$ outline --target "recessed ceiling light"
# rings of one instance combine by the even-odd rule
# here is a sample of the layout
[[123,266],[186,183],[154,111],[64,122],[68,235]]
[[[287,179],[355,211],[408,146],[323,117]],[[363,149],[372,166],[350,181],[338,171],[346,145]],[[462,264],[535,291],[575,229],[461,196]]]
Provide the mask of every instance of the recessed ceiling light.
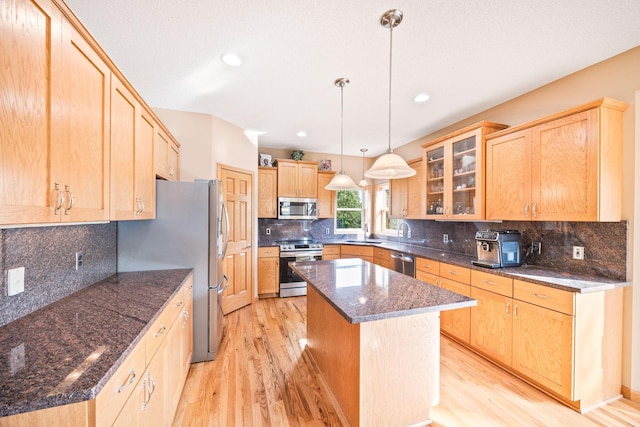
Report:
[[304,131],[300,131],[295,134],[299,137],[306,137],[307,135],[308,134]]
[[423,94],[418,94],[415,98],[414,96],[414,101],[419,103],[426,102],[431,97],[427,94]]
[[241,65],[242,64],[242,60],[236,55],[234,54],[228,53],[222,55],[221,60],[226,64],[230,66],[236,67]]

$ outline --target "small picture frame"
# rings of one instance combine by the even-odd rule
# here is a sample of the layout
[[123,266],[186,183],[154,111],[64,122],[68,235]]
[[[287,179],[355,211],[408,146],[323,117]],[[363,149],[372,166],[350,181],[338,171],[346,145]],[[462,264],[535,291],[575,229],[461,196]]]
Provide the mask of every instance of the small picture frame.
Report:
[[272,156],[268,154],[260,153],[259,156],[259,165],[261,166],[268,167],[272,167]]
[[332,170],[332,166],[330,158],[325,160],[321,160],[320,163],[319,169],[325,171],[330,171]]

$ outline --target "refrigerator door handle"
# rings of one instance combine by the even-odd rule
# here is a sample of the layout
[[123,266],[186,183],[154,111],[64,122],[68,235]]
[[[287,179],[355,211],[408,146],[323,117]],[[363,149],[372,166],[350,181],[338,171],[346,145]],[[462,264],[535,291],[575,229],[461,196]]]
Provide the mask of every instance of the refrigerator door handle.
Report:
[[227,250],[229,241],[229,218],[228,211],[226,205],[226,203],[222,203],[222,209],[224,213],[225,217],[225,240],[222,252],[221,258],[225,258]]
[[220,289],[220,285],[217,286],[218,290],[217,289],[218,294],[222,294],[225,291],[229,284],[229,279],[227,275],[225,274],[223,274],[223,280],[220,282],[226,282],[224,286]]

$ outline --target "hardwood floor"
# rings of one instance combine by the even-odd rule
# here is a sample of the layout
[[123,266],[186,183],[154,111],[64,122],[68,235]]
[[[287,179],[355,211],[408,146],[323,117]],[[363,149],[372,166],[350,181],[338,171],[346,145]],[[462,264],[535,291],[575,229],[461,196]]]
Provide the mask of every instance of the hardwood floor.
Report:
[[[175,417],[174,426],[340,426],[347,425],[304,349],[306,330],[306,297],[263,299],[226,316],[225,335],[217,360],[192,365]],[[478,426],[640,426],[640,404],[622,399],[583,415],[577,413],[447,338],[441,337],[441,375],[440,404],[431,409],[432,425],[437,427]]]

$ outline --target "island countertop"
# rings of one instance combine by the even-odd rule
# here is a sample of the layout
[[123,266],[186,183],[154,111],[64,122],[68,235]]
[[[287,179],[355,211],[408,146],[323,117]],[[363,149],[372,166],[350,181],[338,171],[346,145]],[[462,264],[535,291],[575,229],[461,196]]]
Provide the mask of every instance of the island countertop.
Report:
[[477,305],[476,300],[436,286],[357,258],[324,261],[290,263],[291,267],[351,324],[422,313],[449,310]]

